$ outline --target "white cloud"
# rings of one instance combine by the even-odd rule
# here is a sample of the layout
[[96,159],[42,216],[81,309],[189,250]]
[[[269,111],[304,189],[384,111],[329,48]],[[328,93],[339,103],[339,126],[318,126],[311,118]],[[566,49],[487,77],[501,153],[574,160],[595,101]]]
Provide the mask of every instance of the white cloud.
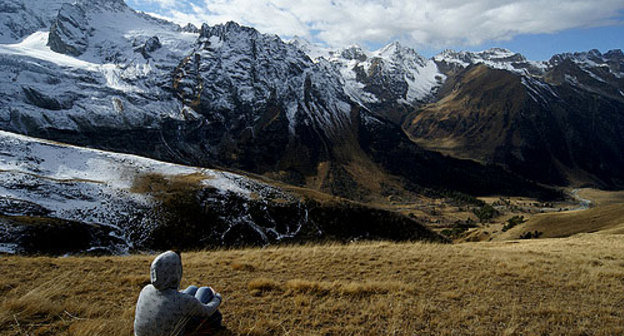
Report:
[[131,5],[152,4],[157,5],[163,8],[171,8],[173,7],[177,5],[175,4],[180,2],[179,1],[173,0],[129,0],[127,4]]
[[247,0],[195,0],[195,2],[175,0],[132,0],[140,10],[140,3],[159,3],[161,7],[159,14],[181,24],[190,22],[199,25],[203,22],[213,25],[231,20],[254,27],[265,33],[273,33],[283,36],[298,35],[319,40],[331,46],[342,46],[354,43],[385,43],[391,40],[401,40],[416,46],[434,48],[452,45],[475,45],[494,40],[507,40],[519,34],[553,33],[572,28],[597,26],[622,23],[623,0],[472,0]]

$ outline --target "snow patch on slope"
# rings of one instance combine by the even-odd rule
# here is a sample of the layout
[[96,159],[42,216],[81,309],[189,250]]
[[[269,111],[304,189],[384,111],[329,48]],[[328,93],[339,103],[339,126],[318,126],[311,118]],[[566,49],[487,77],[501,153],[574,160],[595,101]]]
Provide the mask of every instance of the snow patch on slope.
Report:
[[26,38],[21,42],[17,44],[5,45],[0,45],[0,54],[16,55],[28,57],[43,61],[50,62],[62,67],[67,67],[77,69],[81,69],[92,72],[98,72],[102,74],[106,80],[107,86],[113,89],[125,92],[142,92],[142,90],[124,82],[123,77],[134,78],[141,76],[147,76],[151,68],[149,64],[132,66],[126,71],[115,64],[98,64],[86,61],[70,56],[54,52],[47,45],[49,32],[45,31],[40,31],[34,33]]
[[[142,177],[157,175],[165,179],[184,178],[190,175],[199,176],[200,185],[214,189],[226,198],[233,194],[240,198],[250,200],[252,196],[252,187],[255,193],[274,192],[272,188],[239,175],[214,170],[177,165],[132,155],[114,153],[61,144],[6,132],[0,130],[0,216],[39,216],[43,214],[48,217],[111,228],[110,233],[124,242],[120,248],[132,248],[133,244],[128,235],[128,222],[140,222],[133,224],[141,226],[146,216],[160,201],[136,185]],[[18,245],[0,240],[0,252],[14,253]],[[0,221],[0,233],[8,228]]]
[[24,56],[53,63],[64,67],[68,67],[88,70],[91,71],[98,71],[99,65],[95,63],[84,61],[71,56],[57,53],[53,51],[47,46],[49,34],[49,31],[38,31],[27,37],[22,41],[16,44],[10,44],[4,45],[0,44],[0,53],[15,55]]
[[407,103],[411,102],[421,100],[430,95],[433,90],[441,85],[447,76],[442,75],[434,61],[429,60],[422,68],[409,68],[409,71],[406,75],[406,80],[409,85],[407,96]]
[[[149,196],[131,191],[136,179],[146,174],[156,174],[164,176],[180,176],[194,174],[200,174],[205,177],[202,184],[227,192],[232,192],[248,197],[251,192],[239,183],[243,177],[237,175],[206,169],[178,165],[126,154],[120,154],[60,144],[0,131],[0,174],[5,176],[0,186],[0,197],[27,200],[57,211],[61,218],[78,220],[83,218],[74,216],[81,210],[89,209],[93,212],[90,220],[99,224],[107,224],[111,219],[109,214],[117,212],[111,209],[112,204],[105,203],[112,197],[132,198],[133,202],[151,202]],[[83,197],[63,197],[53,193],[43,198],[44,190],[33,190],[26,188],[12,188],[7,184],[12,180],[27,180],[31,178],[55,182],[65,186],[70,185],[76,188],[73,192]],[[100,197],[102,193],[111,197]]]

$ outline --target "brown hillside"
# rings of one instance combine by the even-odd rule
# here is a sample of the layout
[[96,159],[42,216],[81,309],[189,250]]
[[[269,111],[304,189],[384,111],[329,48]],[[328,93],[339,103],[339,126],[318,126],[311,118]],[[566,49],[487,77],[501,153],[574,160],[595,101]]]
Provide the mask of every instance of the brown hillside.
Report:
[[[621,135],[624,130],[624,106],[620,98],[615,99],[611,93],[587,89],[581,89],[566,82],[543,83],[538,78],[525,78],[508,71],[489,68],[484,65],[476,65],[451,75],[439,93],[439,101],[424,107],[407,118],[403,126],[413,141],[426,148],[457,157],[502,165],[516,173],[533,180],[548,184],[584,186],[588,184],[608,188],[617,188],[623,185],[624,145]],[[578,69],[578,76],[591,76]]]
[[597,232],[604,233],[624,233],[624,192],[608,192],[592,189],[584,189],[579,192],[580,197],[592,200],[591,208],[584,210],[569,211],[560,213],[550,213],[538,214],[530,218],[527,222],[512,229],[501,235],[499,239],[508,239],[512,237],[517,237],[526,232],[541,232],[540,237],[548,238],[561,237],[568,237],[576,234]]
[[520,82],[520,78],[506,71],[496,70],[480,65],[472,68],[447,81],[440,94],[443,98],[439,101],[424,108],[405,124],[406,131],[412,136],[413,140],[427,148],[463,158],[469,158],[486,161],[501,143],[507,142],[508,138],[520,142],[519,138],[514,138],[513,121],[515,114],[519,113],[523,106],[526,96]]

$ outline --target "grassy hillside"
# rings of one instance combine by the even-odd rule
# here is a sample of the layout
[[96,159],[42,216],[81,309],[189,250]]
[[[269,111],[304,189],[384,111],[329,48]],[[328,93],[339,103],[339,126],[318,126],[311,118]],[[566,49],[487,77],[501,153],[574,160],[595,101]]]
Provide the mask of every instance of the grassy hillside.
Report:
[[[223,293],[225,300],[222,310],[227,328],[225,335],[320,335],[391,334],[402,335],[624,335],[624,240],[621,235],[584,234],[569,238],[487,243],[468,243],[452,245],[417,243],[361,243],[346,245],[303,246],[185,253],[182,258],[185,268],[183,285],[210,284]],[[131,335],[135,304],[140,288],[148,282],[151,256],[138,255],[126,257],[84,257],[48,258],[0,257],[0,335]]]
[[580,189],[578,196],[585,199],[591,200],[590,208],[583,210],[566,211],[558,213],[543,213],[530,216],[527,222],[521,225],[515,227],[497,237],[498,240],[502,240],[520,236],[522,233],[531,232],[539,232],[539,236],[545,238],[567,237],[579,233],[595,232],[624,233],[624,191],[603,191],[595,189],[588,188],[584,189]]

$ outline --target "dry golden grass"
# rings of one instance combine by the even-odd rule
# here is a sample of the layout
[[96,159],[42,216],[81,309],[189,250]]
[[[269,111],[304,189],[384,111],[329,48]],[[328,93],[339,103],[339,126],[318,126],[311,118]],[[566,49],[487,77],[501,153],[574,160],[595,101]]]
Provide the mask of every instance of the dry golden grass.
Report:
[[605,191],[597,189],[589,188],[584,188],[579,190],[578,194],[583,198],[591,200],[594,205],[603,206],[615,204],[624,204],[624,191]]
[[[602,234],[585,234],[569,238],[497,243],[469,243],[453,245],[414,243],[363,243],[347,245],[304,246],[189,253],[183,254],[184,274],[183,285],[209,284],[222,293],[225,299],[222,309],[227,334],[240,335],[601,335],[624,335],[624,236]],[[84,257],[52,258],[0,257],[0,335],[131,335],[134,307],[140,289],[149,279],[149,265],[153,256],[136,255],[125,257]]]
[[148,193],[160,198],[165,199],[176,195],[181,192],[187,192],[199,189],[203,180],[210,179],[210,176],[198,172],[193,174],[167,176],[156,173],[151,173],[140,175],[135,179],[130,190],[135,193]]
[[499,236],[500,239],[508,239],[511,237],[517,237],[523,232],[532,232],[537,231],[542,233],[541,237],[549,238],[566,237],[580,233],[590,233],[594,232],[613,233],[624,233],[624,192],[603,191],[595,189],[588,188],[579,190],[579,196],[592,201],[592,208],[584,210],[567,211],[559,213],[547,213],[528,216],[528,221],[524,224],[518,226]]
[[[502,241],[517,239],[525,234],[537,232],[541,233],[539,238],[562,238],[581,233],[599,233],[619,234],[624,233],[624,191],[606,191],[590,188],[579,189],[577,196],[591,201],[591,209],[579,209],[581,200],[569,200],[558,202],[541,203],[534,199],[522,197],[507,197],[503,199],[499,197],[478,197],[483,201],[496,206],[501,204],[501,200],[510,204],[502,209],[498,206],[499,214],[487,224],[469,232],[455,241],[483,241],[487,240]],[[512,216],[522,216],[525,222],[505,231],[501,230]]]
[[536,215],[529,220],[525,225],[513,229],[507,232],[512,235],[522,231],[529,232],[536,231],[543,232],[542,237],[565,237],[579,233],[624,229],[624,204],[612,204],[584,210],[561,213],[542,214]]

